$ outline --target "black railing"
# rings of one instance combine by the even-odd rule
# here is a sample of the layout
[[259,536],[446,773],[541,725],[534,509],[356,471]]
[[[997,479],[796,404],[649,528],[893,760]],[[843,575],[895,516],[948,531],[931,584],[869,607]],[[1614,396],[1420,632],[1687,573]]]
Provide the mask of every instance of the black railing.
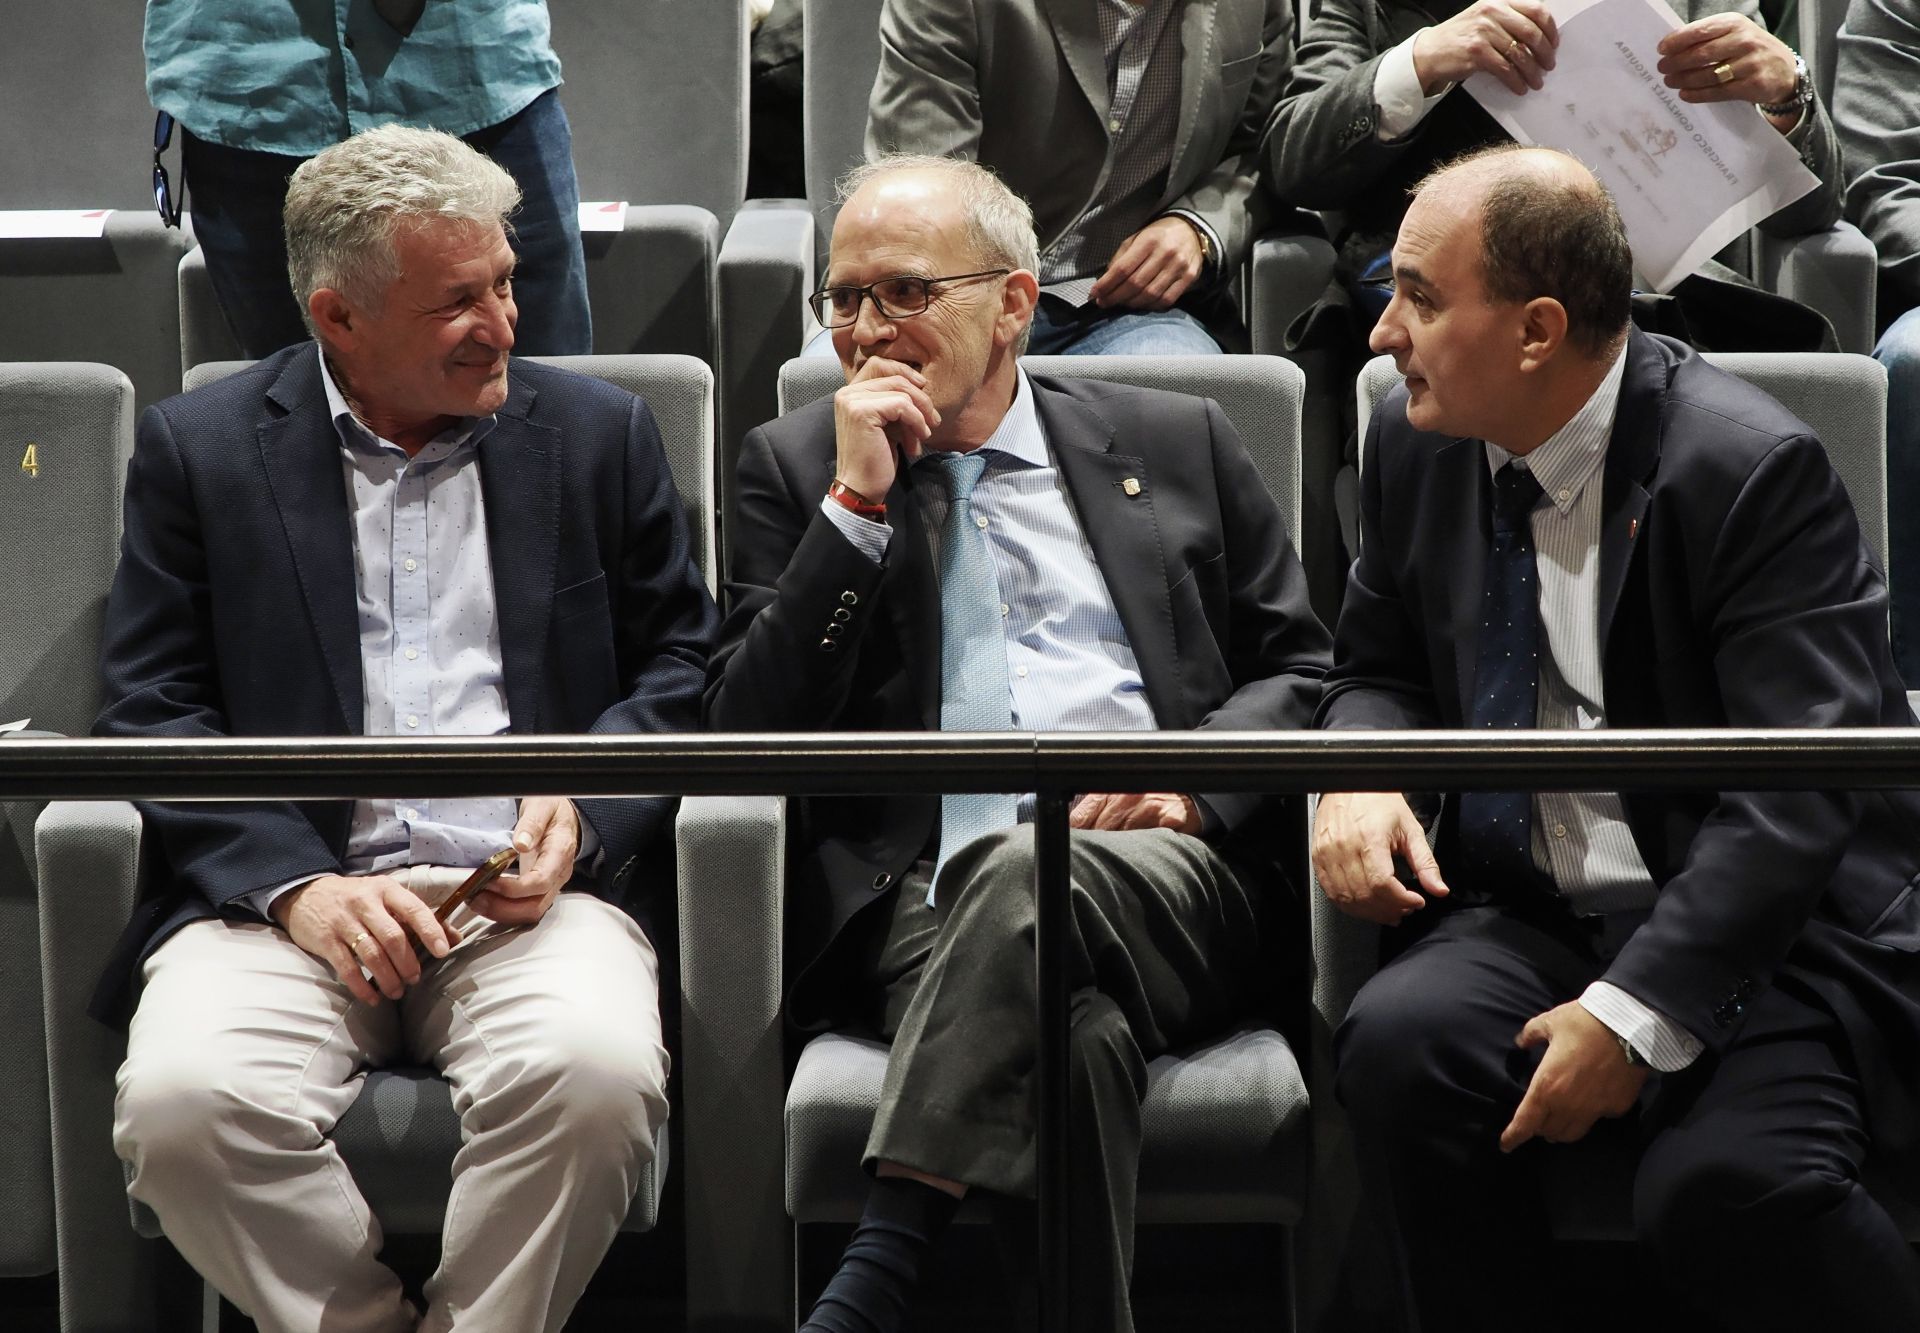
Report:
[[215,740],[12,740],[0,745],[0,799],[252,800],[562,794],[577,796],[1009,791],[1037,792],[1038,1180],[1042,1328],[1064,1329],[1070,1216],[1064,1142],[1068,1127],[1067,814],[1072,794],[1084,791],[1168,790],[1297,793],[1333,790],[1711,790],[1886,789],[1920,787],[1920,729],[1858,729],[1541,732],[1155,733],[945,733],[711,734],[662,737],[330,738]]

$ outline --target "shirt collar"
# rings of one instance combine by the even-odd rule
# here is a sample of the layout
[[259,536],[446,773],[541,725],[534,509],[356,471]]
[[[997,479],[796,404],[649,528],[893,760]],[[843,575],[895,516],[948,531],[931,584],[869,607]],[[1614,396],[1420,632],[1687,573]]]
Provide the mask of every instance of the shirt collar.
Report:
[[[1524,458],[1522,466],[1532,473],[1551,503],[1563,514],[1569,512],[1605,457],[1615,419],[1626,356],[1625,342],[1591,396],[1565,425]],[[1495,472],[1517,456],[1489,442],[1484,446],[1490,471]]]
[[1013,401],[993,432],[979,449],[993,451],[1016,463],[1031,467],[1046,467],[1051,465],[1045,438],[1034,401],[1031,385],[1023,369],[1016,364],[1016,383]]
[[[371,446],[376,448],[397,449],[396,445],[380,437],[354,414],[332,373],[328,358],[323,347],[319,355],[321,377],[332,422],[342,445],[348,448]],[[465,444],[476,444],[495,427],[497,417],[491,415],[482,418],[464,417],[428,444],[429,450],[444,444],[447,454]]]

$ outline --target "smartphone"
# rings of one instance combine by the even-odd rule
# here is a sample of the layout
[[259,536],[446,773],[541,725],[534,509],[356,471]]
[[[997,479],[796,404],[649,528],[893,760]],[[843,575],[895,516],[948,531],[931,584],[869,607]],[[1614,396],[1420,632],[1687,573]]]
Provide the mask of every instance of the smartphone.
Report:
[[495,853],[479,866],[435,910],[436,920],[444,926],[453,912],[475,894],[486,888],[517,860],[518,852],[511,845]]

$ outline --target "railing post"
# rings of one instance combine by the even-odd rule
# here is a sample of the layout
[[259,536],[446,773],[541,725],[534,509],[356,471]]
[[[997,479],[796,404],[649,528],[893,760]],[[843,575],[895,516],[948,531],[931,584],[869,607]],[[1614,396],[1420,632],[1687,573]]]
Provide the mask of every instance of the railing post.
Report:
[[1037,798],[1035,875],[1036,915],[1037,1131],[1036,1154],[1040,1325],[1041,1333],[1063,1333],[1068,1327],[1068,1258],[1071,1252],[1071,1201],[1067,1141],[1070,1130],[1069,1011],[1068,965],[1071,924],[1068,804],[1066,794],[1042,792]]

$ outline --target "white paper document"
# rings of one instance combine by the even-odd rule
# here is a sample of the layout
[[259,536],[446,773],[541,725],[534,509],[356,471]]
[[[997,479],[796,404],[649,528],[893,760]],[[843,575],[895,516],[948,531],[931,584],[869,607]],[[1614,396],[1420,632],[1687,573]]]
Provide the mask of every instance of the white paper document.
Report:
[[579,225],[582,232],[607,231],[618,232],[624,230],[626,212],[628,205],[626,201],[581,201],[578,210]]
[[1665,293],[1708,258],[1757,223],[1820,184],[1780,133],[1748,102],[1685,104],[1658,71],[1658,42],[1683,23],[1664,0],[1551,0],[1560,35],[1555,68],[1545,73],[1543,89],[1516,96],[1489,74],[1476,74],[1461,85],[1518,143],[1559,148],[1582,160],[1610,191],[1621,211],[1642,285]]
[[92,210],[22,210],[0,211],[0,239],[100,238],[114,209],[96,209]]
[[31,722],[31,718],[24,718],[12,722],[0,723],[0,735],[25,730]]

